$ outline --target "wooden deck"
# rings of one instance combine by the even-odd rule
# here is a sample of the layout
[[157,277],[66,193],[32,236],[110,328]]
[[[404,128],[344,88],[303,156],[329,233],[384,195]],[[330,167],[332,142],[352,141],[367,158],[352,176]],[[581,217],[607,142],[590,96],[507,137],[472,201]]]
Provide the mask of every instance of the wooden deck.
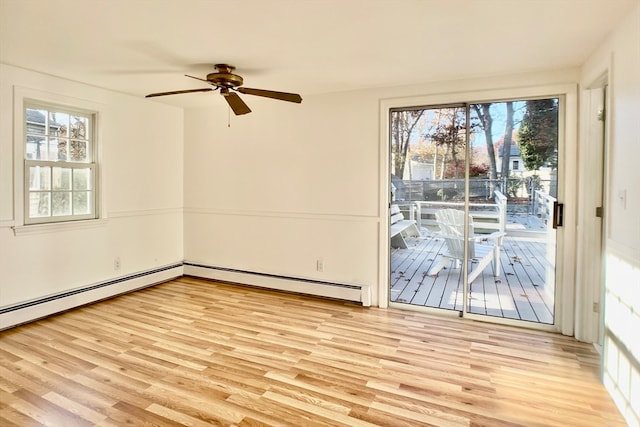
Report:
[[[540,238],[514,237],[506,235],[501,250],[501,277],[494,277],[491,265],[471,284],[468,307],[470,313],[549,324],[553,324],[554,306],[554,298],[553,279],[553,264],[547,261],[547,243]],[[393,249],[391,255],[391,290],[390,301],[414,305],[462,311],[462,268],[457,268],[452,264],[441,270],[436,277],[428,276],[427,272],[445,249],[444,240],[427,231],[423,237],[408,239],[409,249]]]

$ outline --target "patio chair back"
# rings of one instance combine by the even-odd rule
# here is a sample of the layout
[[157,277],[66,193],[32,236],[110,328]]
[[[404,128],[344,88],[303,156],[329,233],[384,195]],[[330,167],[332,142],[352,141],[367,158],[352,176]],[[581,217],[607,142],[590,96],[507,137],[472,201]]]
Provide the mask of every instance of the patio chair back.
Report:
[[[449,254],[454,258],[460,260],[464,259],[464,211],[455,209],[442,209],[435,212],[436,219],[441,231],[441,235],[445,240]],[[475,258],[475,246],[473,241],[474,231],[473,219],[469,215],[469,231],[468,235],[469,241],[469,258]]]
[[[441,256],[439,262],[434,262],[434,266],[429,270],[428,275],[435,275],[450,262],[455,262],[456,269],[464,259],[464,212],[456,209],[443,209],[436,212],[436,219],[441,231],[440,235],[445,241],[447,249]],[[474,267],[469,271],[467,283],[471,284],[488,265],[493,262],[493,270],[496,277],[500,275],[500,248],[505,232],[495,232],[488,235],[475,236],[472,217],[469,217],[468,250],[468,260],[472,262]],[[475,244],[485,240],[487,244]]]

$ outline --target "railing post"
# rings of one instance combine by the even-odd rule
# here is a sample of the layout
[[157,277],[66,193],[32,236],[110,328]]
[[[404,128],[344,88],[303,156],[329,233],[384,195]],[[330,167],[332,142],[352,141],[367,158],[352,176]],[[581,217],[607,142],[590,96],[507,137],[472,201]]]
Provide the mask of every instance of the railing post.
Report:
[[506,226],[507,201],[507,197],[498,190],[494,190],[495,198],[495,202],[498,208],[499,218],[499,232],[505,232]]

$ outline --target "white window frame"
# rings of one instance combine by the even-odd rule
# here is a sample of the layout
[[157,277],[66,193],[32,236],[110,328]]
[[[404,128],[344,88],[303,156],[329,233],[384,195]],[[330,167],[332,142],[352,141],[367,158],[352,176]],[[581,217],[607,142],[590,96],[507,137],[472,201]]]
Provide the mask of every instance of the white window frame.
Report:
[[[84,90],[80,92],[70,88],[64,93],[20,85],[13,85],[13,142],[12,146],[13,160],[12,164],[13,176],[12,182],[13,192],[12,216],[0,222],[0,227],[10,227],[13,231],[15,236],[39,234],[82,229],[101,228],[106,226],[108,222],[107,214],[108,210],[105,198],[103,174],[104,172],[102,134],[104,117],[108,115],[109,106],[102,98],[88,95]],[[94,132],[94,161],[97,165],[95,171],[95,219],[24,225],[24,174],[26,141],[25,140],[25,127],[26,121],[24,105],[28,103],[32,103],[59,106],[65,109],[77,110],[95,114]]]
[[[94,179],[96,167],[95,163],[77,163],[57,161],[47,161],[25,160],[24,171],[24,186],[25,192],[24,201],[25,225],[34,224],[53,223],[82,220],[96,219],[95,200],[95,191]],[[51,171],[57,167],[74,170],[75,169],[89,169],[91,174],[91,196],[89,206],[91,212],[84,214],[58,215],[49,214],[49,216],[33,217],[29,217],[30,207],[30,194],[35,191],[30,189],[30,168],[39,166],[44,167],[49,167]],[[38,192],[45,192],[51,194],[62,190],[56,190],[50,189],[48,190],[41,190]],[[64,192],[71,192],[73,201],[74,189]],[[51,177],[49,181],[54,181]]]
[[[24,225],[41,224],[46,224],[93,219],[97,218],[96,202],[98,194],[96,175],[96,157],[95,153],[96,125],[96,112],[49,103],[29,100],[25,100],[23,107],[23,116],[24,128],[23,139],[24,167],[23,171],[24,179]],[[40,109],[46,111],[48,116],[50,112],[60,113],[79,116],[87,118],[89,122],[89,132],[87,136],[87,147],[88,159],[84,162],[78,162],[55,160],[45,160],[27,159],[27,109]],[[90,200],[88,213],[64,215],[54,215],[51,204],[55,191],[52,186],[54,180],[50,179],[50,188],[46,190],[30,190],[30,171],[32,167],[42,167],[49,168],[51,175],[54,168],[58,167],[68,169],[90,169]],[[30,216],[31,194],[36,192],[49,193],[49,216]],[[73,186],[70,190],[72,204],[74,191]],[[44,136],[51,137],[46,130]],[[49,119],[45,119],[45,127]]]
[[[23,186],[22,191],[23,205],[23,224],[26,226],[50,224],[54,225],[86,220],[95,220],[99,218],[99,211],[100,189],[98,183],[97,111],[71,107],[67,105],[25,98],[22,104],[22,135],[21,142]],[[74,162],[59,160],[41,160],[27,159],[27,109],[41,109],[46,111],[86,117],[89,121],[88,148],[88,162]],[[90,213],[64,215],[54,215],[51,211],[48,216],[30,217],[30,195],[32,191],[30,187],[30,168],[34,166],[50,167],[51,172],[55,166],[70,169],[89,169],[91,175],[90,182],[91,194],[89,206]],[[57,190],[51,189],[43,190],[52,194]],[[70,192],[73,194],[73,187]]]

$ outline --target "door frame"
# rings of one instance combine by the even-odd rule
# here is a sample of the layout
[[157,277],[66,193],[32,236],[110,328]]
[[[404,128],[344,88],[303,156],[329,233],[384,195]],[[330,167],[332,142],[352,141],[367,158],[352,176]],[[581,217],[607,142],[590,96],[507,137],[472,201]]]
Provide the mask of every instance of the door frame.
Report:
[[[556,331],[566,335],[574,335],[575,317],[574,303],[576,294],[575,277],[576,252],[577,180],[577,135],[578,91],[577,84],[555,84],[556,85],[527,86],[511,88],[503,88],[380,99],[379,107],[379,150],[380,162],[379,185],[380,190],[379,219],[379,272],[378,301],[381,308],[391,307],[410,308],[402,304],[390,303],[390,251],[389,226],[389,206],[391,201],[389,131],[390,133],[389,111],[394,108],[467,103],[477,103],[543,97],[562,97],[564,107],[559,112],[559,135],[563,135],[563,142],[559,147],[558,155],[560,164],[558,176],[558,200],[565,204],[564,225],[557,233],[556,291],[554,325],[533,324],[529,327]],[[529,323],[485,316],[481,320],[510,324],[526,327]]]
[[[576,295],[578,303],[575,337],[580,340],[593,343],[596,349],[601,352],[604,338],[604,311],[605,281],[604,268],[606,249],[606,234],[608,211],[608,187],[609,117],[609,75],[608,70],[590,84],[581,89],[581,144],[583,151],[579,168],[581,186],[591,189],[581,193],[581,211],[585,212],[579,219],[579,229],[577,251],[577,282],[581,284]],[[595,98],[597,103],[600,94],[593,95],[594,91],[600,91],[603,98],[601,102],[604,109],[604,124],[601,138],[594,137],[591,129],[598,118],[593,115]],[[603,206],[603,218],[595,218],[593,210],[597,205]],[[591,190],[601,185],[600,195]],[[598,171],[597,177],[591,172]]]

